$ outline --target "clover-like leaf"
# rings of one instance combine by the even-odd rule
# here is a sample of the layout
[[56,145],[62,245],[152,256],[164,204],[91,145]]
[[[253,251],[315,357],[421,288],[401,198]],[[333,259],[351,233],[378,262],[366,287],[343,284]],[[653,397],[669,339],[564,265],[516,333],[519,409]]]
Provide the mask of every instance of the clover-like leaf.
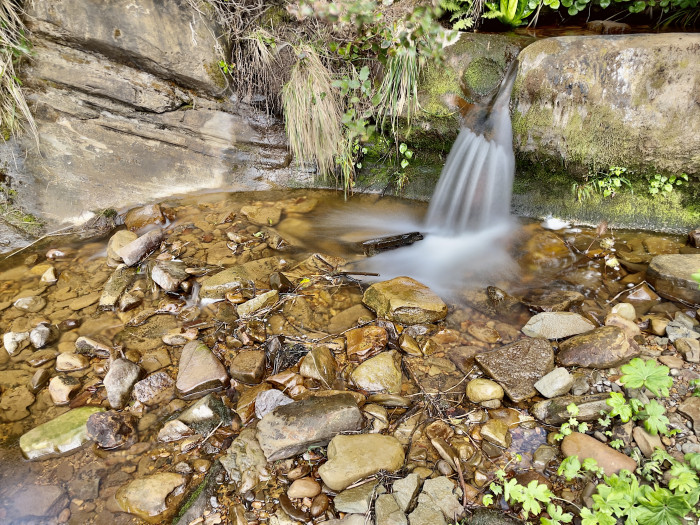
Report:
[[664,415],[666,411],[664,407],[655,400],[651,400],[637,416],[643,419],[645,429],[651,434],[656,435],[660,432],[665,435],[668,431],[668,426],[669,422],[668,418]]

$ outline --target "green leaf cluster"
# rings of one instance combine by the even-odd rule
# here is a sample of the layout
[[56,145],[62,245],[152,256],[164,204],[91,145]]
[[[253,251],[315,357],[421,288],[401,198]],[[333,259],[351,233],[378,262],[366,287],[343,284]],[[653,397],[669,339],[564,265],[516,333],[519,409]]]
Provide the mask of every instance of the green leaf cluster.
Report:
[[668,195],[673,191],[676,186],[680,186],[688,183],[689,179],[687,174],[683,173],[679,175],[671,175],[669,176],[658,174],[653,175],[649,180],[649,185],[648,190],[649,194],[654,195],[660,194],[664,195]]
[[669,374],[669,368],[663,365],[659,365],[652,359],[645,361],[639,358],[635,358],[627,364],[620,367],[624,375],[619,379],[627,388],[647,388],[657,396],[661,395],[665,397],[669,395],[669,389],[672,385],[673,381]]

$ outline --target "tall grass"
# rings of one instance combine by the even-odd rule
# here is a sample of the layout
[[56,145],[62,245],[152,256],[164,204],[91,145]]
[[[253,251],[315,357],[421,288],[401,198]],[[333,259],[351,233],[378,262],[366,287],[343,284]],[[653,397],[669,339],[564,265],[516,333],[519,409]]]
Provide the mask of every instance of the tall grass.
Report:
[[342,153],[345,146],[341,123],[343,112],[343,106],[337,90],[333,87],[331,74],[315,51],[310,46],[302,46],[297,50],[298,60],[292,68],[288,82],[283,86],[281,97],[290,149],[298,162],[316,162],[318,174],[325,177],[333,172],[336,157]]
[[21,89],[21,83],[17,76],[16,69],[22,59],[30,56],[30,47],[26,35],[26,31],[20,17],[22,10],[19,0],[0,0],[0,124],[3,139],[8,140],[10,136],[20,133],[26,126],[38,142],[38,131]]
[[415,48],[400,48],[396,54],[389,57],[386,65],[383,79],[378,91],[377,117],[383,128],[387,118],[391,124],[392,133],[395,133],[400,117],[404,117],[410,127],[411,118],[419,110],[418,95],[418,83],[421,67]]

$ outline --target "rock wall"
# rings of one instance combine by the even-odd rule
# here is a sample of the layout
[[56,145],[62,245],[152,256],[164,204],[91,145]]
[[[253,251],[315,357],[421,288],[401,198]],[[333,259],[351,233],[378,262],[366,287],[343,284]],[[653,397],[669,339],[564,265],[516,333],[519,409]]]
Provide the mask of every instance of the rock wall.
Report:
[[216,24],[181,0],[35,0],[28,5],[26,21],[35,50],[31,64],[23,69],[23,79],[41,137],[37,146],[28,135],[23,138],[13,161],[5,164],[18,195],[18,204],[44,219],[58,222],[93,209],[125,206],[173,194],[207,188],[262,189],[288,180],[290,160],[281,123],[246,105],[226,98],[227,82],[217,65],[223,54],[225,40]]
[[551,159],[570,168],[582,168],[584,172],[589,165],[607,166],[618,165],[649,172],[661,170],[673,173],[700,174],[700,34],[670,33],[610,36],[572,36],[540,40],[524,49],[519,57],[519,68],[512,96],[513,110],[512,115],[515,147],[520,156],[536,160]]

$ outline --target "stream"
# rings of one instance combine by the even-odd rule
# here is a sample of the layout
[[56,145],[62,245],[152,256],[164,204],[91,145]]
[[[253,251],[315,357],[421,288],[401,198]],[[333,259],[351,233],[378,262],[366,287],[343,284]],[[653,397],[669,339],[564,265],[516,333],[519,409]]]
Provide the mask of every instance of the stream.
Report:
[[[671,455],[698,451],[699,410],[689,382],[700,377],[698,304],[682,299],[690,286],[652,278],[648,268],[654,257],[699,254],[682,236],[571,226],[551,231],[538,222],[514,219],[488,230],[449,238],[430,232],[410,246],[368,257],[361,241],[421,230],[427,205],[391,197],[356,195],[347,200],[333,191],[286,190],[261,193],[207,193],[168,199],[121,213],[125,224],[104,238],[75,242],[60,235],[5,259],[0,267],[0,459],[0,523],[159,523],[250,524],[333,523],[405,523],[431,525],[473,514],[499,468],[526,484],[533,479],[548,485],[562,500],[579,503],[591,494],[584,482],[567,482],[555,472],[562,454],[553,435],[567,418],[561,407],[575,400],[589,421],[596,421],[609,393],[622,391],[619,366],[637,355],[669,366],[674,385],[664,403],[674,435],[659,438]],[[611,429],[625,451],[649,446],[632,437],[632,425],[617,422]],[[611,437],[595,435],[604,454],[617,452],[604,444]]]

